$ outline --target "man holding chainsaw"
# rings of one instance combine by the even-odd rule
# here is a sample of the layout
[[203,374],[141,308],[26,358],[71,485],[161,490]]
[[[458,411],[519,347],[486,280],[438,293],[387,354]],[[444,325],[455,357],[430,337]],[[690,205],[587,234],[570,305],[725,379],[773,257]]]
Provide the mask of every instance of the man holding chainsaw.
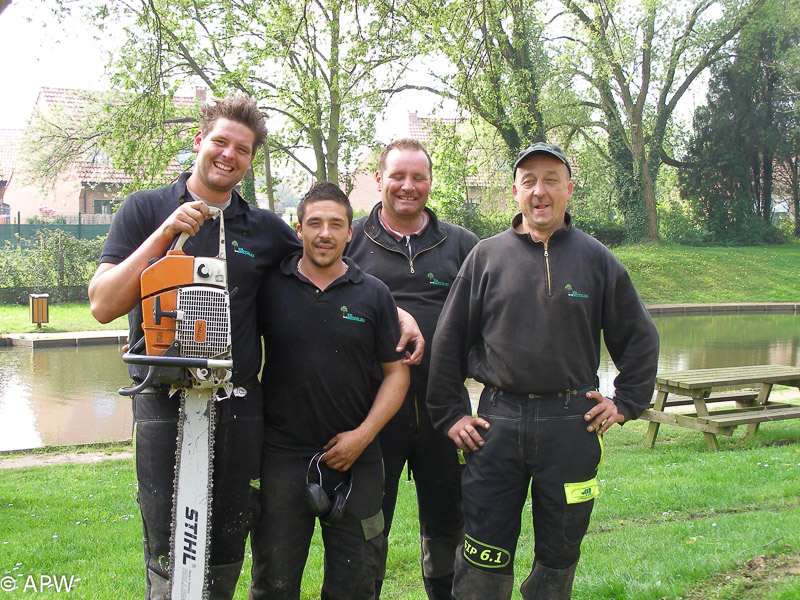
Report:
[[383,467],[377,435],[402,404],[409,382],[409,371],[395,345],[399,333],[396,306],[389,289],[377,279],[361,271],[354,261],[341,257],[352,234],[352,209],[346,196],[335,184],[318,183],[306,194],[298,208],[298,233],[303,245],[303,255],[286,257],[278,268],[270,269],[262,281],[258,302],[260,328],[264,337],[266,352],[262,383],[265,395],[265,441],[261,478],[261,516],[252,534],[253,564],[250,599],[293,600],[300,597],[301,581],[317,517],[321,520],[325,554],[325,573],[320,597],[335,600],[373,600],[383,541]]
[[[261,448],[263,440],[262,394],[257,377],[261,360],[261,344],[256,328],[255,301],[257,282],[266,269],[301,247],[293,231],[273,213],[250,207],[233,188],[240,182],[266,136],[265,122],[254,100],[239,94],[201,107],[200,128],[192,144],[197,156],[194,168],[167,187],[133,193],[123,202],[114,219],[96,273],[88,287],[92,313],[102,323],[129,312],[131,346],[141,338],[140,275],[152,260],[162,256],[179,233],[191,235],[183,249],[189,255],[214,256],[218,252],[219,228],[213,223],[204,226],[211,205],[224,210],[226,237],[233,363],[232,394],[217,403],[214,443],[212,532],[209,560],[208,588],[211,599],[231,599],[241,568],[250,515],[248,504],[254,502],[257,492],[250,483],[258,480]],[[170,536],[179,402],[169,395],[169,387],[155,383],[133,397],[134,429],[139,502],[143,520],[147,599],[163,599],[170,595]],[[145,367],[133,366],[128,368],[134,383],[143,381]]]

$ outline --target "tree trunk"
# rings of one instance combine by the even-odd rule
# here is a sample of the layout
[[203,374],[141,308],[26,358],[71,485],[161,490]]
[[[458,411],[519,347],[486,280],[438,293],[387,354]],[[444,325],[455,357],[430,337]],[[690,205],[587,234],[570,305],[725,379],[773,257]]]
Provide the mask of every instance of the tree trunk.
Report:
[[657,204],[655,194],[655,179],[651,174],[647,161],[642,166],[642,190],[644,198],[644,205],[646,216],[648,241],[652,242],[659,242]]
[[794,211],[794,237],[800,237],[800,156],[795,156],[789,160],[791,176],[790,182],[792,203]]

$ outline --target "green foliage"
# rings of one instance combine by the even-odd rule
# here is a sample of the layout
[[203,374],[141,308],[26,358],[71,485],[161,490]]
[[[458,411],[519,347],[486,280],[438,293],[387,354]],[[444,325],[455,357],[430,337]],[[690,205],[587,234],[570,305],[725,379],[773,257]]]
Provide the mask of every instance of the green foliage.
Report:
[[[100,166],[119,172],[114,176],[128,180],[119,197],[126,191],[160,186],[170,182],[183,167],[175,160],[180,152],[192,146],[187,139],[189,131],[196,121],[196,108],[193,102],[188,107],[184,99],[179,102],[173,99],[174,91],[157,87],[141,94],[131,93],[69,90],[67,105],[51,105],[34,115],[26,135],[28,142],[21,153],[19,175],[45,189],[52,188],[60,176],[76,164]],[[134,73],[126,71],[115,79],[115,87],[123,89]]]
[[20,239],[17,235],[17,243],[6,242],[0,257],[0,288],[12,287],[48,288],[59,286],[87,285],[96,270],[105,238],[101,237],[89,240],[78,239],[63,230],[40,229],[35,238],[30,239]]
[[792,158],[797,150],[789,150],[781,142],[781,128],[789,130],[800,125],[800,106],[792,94],[787,92],[787,73],[780,68],[782,57],[788,52],[794,52],[800,41],[800,18],[796,13],[793,19],[775,18],[777,10],[783,16],[786,5],[781,2],[768,2],[759,18],[747,23],[737,43],[735,60],[721,63],[715,70],[709,86],[708,105],[695,111],[695,131],[688,149],[689,168],[683,171],[681,179],[682,189],[713,243],[735,245],[781,242],[784,238],[771,224],[776,159],[788,150]]
[[241,194],[243,199],[250,205],[257,206],[253,168],[247,170],[241,184]]
[[698,246],[705,244],[705,237],[702,230],[698,226],[692,216],[690,208],[685,203],[678,200],[669,199],[659,203],[659,233],[662,240],[670,243],[691,246]]
[[415,26],[426,34],[433,50],[445,56],[453,67],[452,71],[437,70],[434,76],[445,85],[443,95],[458,100],[460,106],[479,116],[494,128],[502,139],[507,157],[512,160],[520,150],[533,142],[546,139],[540,96],[541,90],[549,75],[550,59],[544,49],[543,21],[534,3],[508,2],[493,0],[476,3],[469,0],[454,0],[449,2],[425,2],[426,18],[417,20]]
[[440,219],[454,223],[472,231],[481,239],[490,237],[508,228],[512,217],[516,210],[512,200],[506,208],[506,198],[510,197],[508,173],[510,169],[502,151],[503,143],[498,138],[498,134],[480,122],[465,121],[461,123],[432,125],[431,143],[428,148],[434,165],[434,175],[430,204]]
[[[561,42],[563,67],[577,79],[580,85],[589,85],[589,92],[582,102],[596,110],[591,127],[604,129],[607,135],[609,167],[613,170],[618,192],[619,209],[624,217],[628,241],[658,240],[656,186],[669,125],[678,102],[701,73],[718,58],[729,42],[765,0],[715,4],[699,0],[680,2],[586,3],[563,0],[567,23],[562,23],[571,33]],[[574,127],[587,127],[586,123],[576,123]]]
[[359,149],[373,140],[376,117],[397,79],[413,55],[414,41],[408,26],[391,4],[380,1],[365,5],[349,0],[284,0],[272,3],[195,0],[182,0],[171,2],[122,3],[101,1],[94,20],[101,24],[131,23],[126,32],[128,40],[112,65],[115,86],[143,96],[150,94],[172,95],[183,84],[202,81],[216,97],[243,91],[254,97],[270,119],[269,149],[275,164],[292,161],[320,181],[343,182],[343,173],[356,167]]

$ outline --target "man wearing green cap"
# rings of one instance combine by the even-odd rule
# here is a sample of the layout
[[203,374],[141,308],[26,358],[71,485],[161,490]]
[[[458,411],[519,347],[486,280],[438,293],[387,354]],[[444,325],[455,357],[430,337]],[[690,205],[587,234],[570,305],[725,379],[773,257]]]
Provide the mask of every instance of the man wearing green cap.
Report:
[[[523,600],[567,600],[570,596],[581,543],[589,524],[594,498],[598,496],[597,470],[602,458],[602,435],[611,425],[638,417],[652,396],[658,356],[658,333],[623,267],[605,246],[573,226],[566,208],[573,191],[569,161],[558,146],[540,142],[522,151],[515,162],[512,193],[520,209],[509,230],[479,243],[465,260],[447,299],[434,335],[427,401],[432,420],[464,452],[467,462],[462,480],[466,540],[456,556],[453,596],[458,600],[508,600],[514,583],[513,566],[520,526],[520,517],[530,487],[535,541],[533,570],[520,589]],[[607,398],[597,390],[601,334],[620,374],[614,382],[615,393]],[[484,384],[477,416],[461,401],[463,381],[468,375]]]

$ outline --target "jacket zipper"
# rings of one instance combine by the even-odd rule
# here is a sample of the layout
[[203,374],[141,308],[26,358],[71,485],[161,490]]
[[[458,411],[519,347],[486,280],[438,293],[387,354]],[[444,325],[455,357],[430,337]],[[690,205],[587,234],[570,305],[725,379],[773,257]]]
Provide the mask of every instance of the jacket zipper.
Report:
[[410,273],[415,275],[414,260],[421,254],[436,247],[442,243],[447,239],[446,234],[443,238],[433,245],[427,248],[421,250],[411,257],[409,257],[402,251],[386,246],[371,236],[365,231],[368,238],[381,247],[393,252],[399,253],[408,259],[409,263]]
[[550,270],[548,246],[548,242],[544,242],[544,254],[546,270],[546,274],[548,291],[548,296],[552,296],[552,291]]

